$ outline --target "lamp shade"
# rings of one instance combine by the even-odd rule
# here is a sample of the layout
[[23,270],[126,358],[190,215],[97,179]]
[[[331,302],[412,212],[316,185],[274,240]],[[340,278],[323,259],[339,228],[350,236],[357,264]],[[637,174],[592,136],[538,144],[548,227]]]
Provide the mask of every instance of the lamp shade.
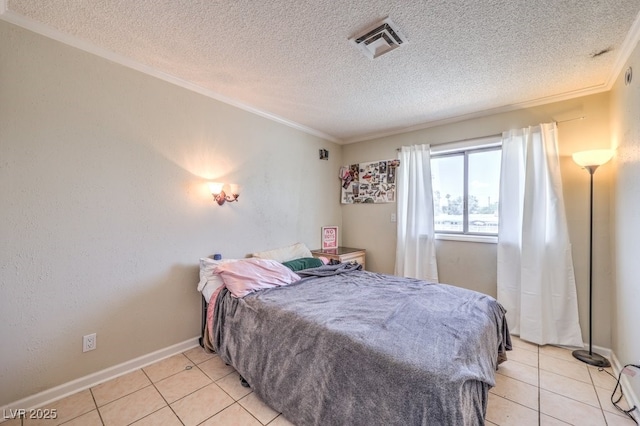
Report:
[[224,185],[223,183],[215,182],[211,182],[208,184],[210,192],[215,195],[221,193]]
[[600,149],[596,150],[593,150],[577,152],[572,155],[573,159],[575,163],[582,167],[595,166],[599,166],[604,164],[610,160],[613,156],[613,151],[609,149]]
[[230,184],[230,193],[233,194],[239,194],[240,190],[240,185],[236,184]]

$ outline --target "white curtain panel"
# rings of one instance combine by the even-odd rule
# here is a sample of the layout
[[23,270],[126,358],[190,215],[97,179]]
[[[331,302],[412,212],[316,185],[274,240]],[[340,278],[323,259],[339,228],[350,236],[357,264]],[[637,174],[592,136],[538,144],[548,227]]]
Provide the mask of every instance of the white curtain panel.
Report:
[[583,347],[579,322],[576,289],[572,257],[565,212],[557,143],[557,130],[555,122],[503,133],[499,216],[497,290],[498,300],[507,310],[506,316],[511,332],[525,340],[539,344],[552,344]]
[[430,145],[423,144],[406,147],[402,147],[399,153],[400,165],[397,175],[397,239],[395,275],[416,278],[433,282],[438,281],[435,245],[434,216],[430,156]]

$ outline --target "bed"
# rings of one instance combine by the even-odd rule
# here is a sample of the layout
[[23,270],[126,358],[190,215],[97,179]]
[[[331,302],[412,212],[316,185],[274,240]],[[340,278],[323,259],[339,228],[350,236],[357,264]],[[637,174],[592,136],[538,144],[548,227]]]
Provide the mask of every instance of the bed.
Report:
[[[315,267],[292,272],[298,279],[285,278],[281,284],[251,284],[249,290],[239,297],[234,296],[236,282],[227,286],[228,275],[218,266],[223,283],[210,295],[203,344],[236,369],[261,399],[296,425],[484,425],[489,390],[495,383],[495,371],[512,346],[502,306],[489,296],[462,288],[364,271],[356,264],[338,264]],[[229,270],[245,263],[226,263]],[[232,277],[242,283],[243,275]]]

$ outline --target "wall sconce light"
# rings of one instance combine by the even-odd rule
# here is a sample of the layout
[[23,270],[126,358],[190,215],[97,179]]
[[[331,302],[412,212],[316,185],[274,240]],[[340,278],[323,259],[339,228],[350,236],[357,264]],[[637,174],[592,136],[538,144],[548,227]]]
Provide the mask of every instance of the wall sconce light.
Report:
[[230,191],[231,195],[227,195],[224,191],[223,188],[225,184],[217,182],[211,182],[208,184],[212,195],[215,201],[220,205],[222,205],[226,202],[231,202],[238,201],[239,194],[239,190],[237,185],[230,185]]

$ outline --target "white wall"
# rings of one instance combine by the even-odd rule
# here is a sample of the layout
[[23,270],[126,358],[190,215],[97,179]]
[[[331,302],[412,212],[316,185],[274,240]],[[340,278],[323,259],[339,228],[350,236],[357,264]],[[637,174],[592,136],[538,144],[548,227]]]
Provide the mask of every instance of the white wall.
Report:
[[[584,342],[588,342],[588,246],[589,175],[572,162],[571,154],[576,151],[610,147],[609,128],[609,93],[604,93],[566,101],[455,123],[343,146],[343,165],[392,158],[396,158],[396,149],[401,146],[422,143],[438,144],[497,134],[512,128],[520,128],[545,122],[568,120],[579,117],[586,118],[558,124],[559,146],[567,216],[576,274],[580,320]],[[393,273],[395,260],[396,224],[390,222],[390,216],[396,209],[396,204],[363,205],[343,205],[343,245],[367,249],[367,268],[378,272]],[[594,344],[611,348],[610,299],[611,267],[609,221],[609,196],[612,165],[607,163],[597,171],[595,187],[594,242]],[[437,241],[437,257],[440,281],[479,291],[496,297],[496,245],[491,244],[449,241]]]
[[[611,282],[610,290],[613,294],[612,314],[613,318],[613,349],[622,366],[630,362],[640,366],[640,277],[638,260],[640,253],[640,121],[640,73],[640,47],[637,46],[618,77],[612,92],[612,130],[611,139],[617,149],[615,159],[616,171],[613,202],[612,254],[613,260],[614,278]],[[629,380],[636,396],[640,396],[640,374]],[[624,85],[624,71],[630,66],[635,73],[631,85]]]
[[[199,258],[217,252],[231,258],[300,241],[319,248],[321,225],[342,225],[336,173],[341,163],[339,146],[221,103],[0,21],[0,350],[0,406],[63,383],[200,335],[200,299],[196,289]],[[205,183],[214,179],[243,185],[239,203],[214,205]],[[97,332],[97,350],[83,354],[81,348],[83,335]],[[318,148],[330,149],[330,161],[318,160]]]

